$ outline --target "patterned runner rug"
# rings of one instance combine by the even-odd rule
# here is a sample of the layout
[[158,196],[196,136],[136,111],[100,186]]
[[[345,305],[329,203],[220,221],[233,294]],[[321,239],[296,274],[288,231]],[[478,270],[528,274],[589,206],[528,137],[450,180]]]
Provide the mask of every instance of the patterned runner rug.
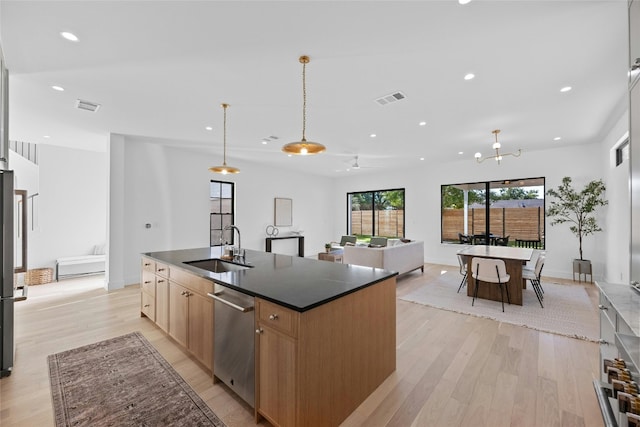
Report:
[[146,339],[138,332],[129,334],[48,356],[52,396],[56,426],[207,426],[224,427],[225,425]]
[[468,296],[466,287],[457,292],[462,276],[456,270],[443,272],[435,281],[430,281],[420,288],[400,298],[400,299],[454,312],[492,319],[541,331],[597,342],[599,338],[599,313],[592,303],[583,285],[560,284],[542,280],[542,285],[545,291],[543,300],[544,308],[541,307],[530,284],[523,291],[523,306],[508,305],[505,298],[505,310],[503,314],[500,301],[477,299],[472,308],[472,298]]

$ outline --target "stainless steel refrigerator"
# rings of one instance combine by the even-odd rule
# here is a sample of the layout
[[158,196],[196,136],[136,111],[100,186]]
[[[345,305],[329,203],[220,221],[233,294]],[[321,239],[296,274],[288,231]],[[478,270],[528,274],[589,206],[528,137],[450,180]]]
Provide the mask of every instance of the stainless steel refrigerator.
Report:
[[13,171],[1,170],[0,175],[0,201],[2,205],[0,209],[1,240],[0,249],[0,378],[10,375],[13,367],[14,357],[14,175]]

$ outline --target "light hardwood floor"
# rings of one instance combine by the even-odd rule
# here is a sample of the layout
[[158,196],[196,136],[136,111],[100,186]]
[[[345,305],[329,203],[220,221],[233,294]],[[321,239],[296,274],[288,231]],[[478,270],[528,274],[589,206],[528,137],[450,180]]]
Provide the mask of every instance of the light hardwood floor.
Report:
[[[602,421],[591,383],[598,371],[598,346],[593,343],[432,308],[397,300],[397,370],[344,422],[344,426],[572,426],[602,426]],[[229,427],[253,425],[253,410],[231,394],[222,383],[213,384],[199,365],[153,324],[139,315],[139,288],[134,286],[108,293],[100,287],[100,276],[31,287],[29,300],[16,303],[16,359],[13,375],[0,380],[0,426],[49,426],[53,423],[46,355],[135,331],[141,331],[148,339]],[[428,286],[429,279],[452,267],[426,264],[424,275],[417,271],[398,280],[398,297],[420,286]],[[594,285],[585,285],[593,301],[595,317],[598,294]]]

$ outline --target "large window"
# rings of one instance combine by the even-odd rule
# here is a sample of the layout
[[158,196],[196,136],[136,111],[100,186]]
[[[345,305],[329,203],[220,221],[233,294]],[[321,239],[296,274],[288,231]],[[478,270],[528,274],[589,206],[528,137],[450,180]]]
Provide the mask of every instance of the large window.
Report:
[[377,236],[393,238],[403,238],[405,231],[405,189],[399,189],[347,193],[348,217],[347,233],[358,236],[360,240],[367,240],[372,236]]
[[211,180],[210,185],[210,246],[219,246],[227,243],[234,244],[233,239],[234,235],[233,230],[225,230],[225,227],[234,223],[234,183]]
[[481,244],[493,244],[544,249],[545,221],[545,178],[528,178],[524,179],[441,185],[441,242],[446,243]]

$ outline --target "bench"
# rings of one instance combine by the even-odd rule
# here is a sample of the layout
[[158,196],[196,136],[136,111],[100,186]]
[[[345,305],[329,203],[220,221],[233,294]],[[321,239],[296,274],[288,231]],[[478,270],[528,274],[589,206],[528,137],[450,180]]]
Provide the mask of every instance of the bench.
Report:
[[56,273],[55,277],[57,281],[62,278],[66,278],[80,276],[84,275],[101,274],[105,272],[106,257],[103,245],[94,246],[93,254],[87,255],[68,257],[63,257],[56,259]]
[[56,259],[56,281],[62,278],[66,278],[84,275],[96,274],[100,274],[105,272],[106,255],[102,254],[103,255],[90,255],[71,257],[65,257]]
[[515,239],[516,248],[517,247],[527,248],[538,249],[542,249],[543,245],[542,241],[538,239],[534,240],[519,239]]

